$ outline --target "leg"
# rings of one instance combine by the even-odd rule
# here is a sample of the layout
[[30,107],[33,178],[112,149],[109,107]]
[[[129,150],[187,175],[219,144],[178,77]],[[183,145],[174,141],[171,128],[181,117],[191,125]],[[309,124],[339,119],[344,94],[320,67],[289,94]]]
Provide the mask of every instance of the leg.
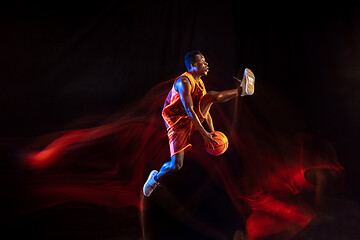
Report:
[[155,176],[155,180],[158,182],[160,182],[166,177],[176,171],[180,170],[183,164],[184,154],[184,150],[172,156],[170,161],[163,164],[163,165],[159,171],[159,173]]
[[242,91],[241,88],[240,88],[236,89],[228,90],[218,92],[216,91],[211,91],[206,94],[201,101],[200,106],[201,112],[203,113],[207,113],[213,103],[224,102],[225,102],[236,97],[240,95],[241,91]]
[[182,167],[184,155],[184,150],[182,150],[182,151],[172,156],[170,161],[163,164],[163,165],[159,171],[153,170],[150,174],[148,178],[143,187],[143,192],[146,197],[149,197],[154,190],[164,178],[165,177],[180,169]]

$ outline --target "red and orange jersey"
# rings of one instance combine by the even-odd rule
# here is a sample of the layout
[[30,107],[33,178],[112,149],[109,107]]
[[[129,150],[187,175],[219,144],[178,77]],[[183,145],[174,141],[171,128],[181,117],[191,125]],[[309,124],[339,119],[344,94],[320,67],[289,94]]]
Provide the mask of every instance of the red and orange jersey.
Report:
[[198,84],[195,80],[191,73],[185,72],[180,76],[176,78],[172,87],[165,101],[162,113],[162,115],[166,125],[166,128],[169,130],[170,127],[172,127],[182,119],[190,117],[187,114],[185,109],[180,99],[179,92],[175,90],[174,84],[179,78],[184,76],[188,78],[190,82],[191,86],[191,96],[193,101],[195,113],[200,117],[205,118],[200,110],[200,104],[202,97],[206,94],[206,90],[203,82],[200,78]]

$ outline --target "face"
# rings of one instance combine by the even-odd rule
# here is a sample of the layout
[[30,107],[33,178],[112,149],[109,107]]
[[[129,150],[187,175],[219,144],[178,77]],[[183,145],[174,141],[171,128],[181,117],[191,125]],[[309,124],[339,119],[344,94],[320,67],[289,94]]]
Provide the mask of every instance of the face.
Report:
[[205,60],[205,57],[202,55],[198,54],[197,56],[196,54],[196,61],[192,64],[194,68],[195,71],[201,76],[206,76],[208,73],[209,69],[208,64]]

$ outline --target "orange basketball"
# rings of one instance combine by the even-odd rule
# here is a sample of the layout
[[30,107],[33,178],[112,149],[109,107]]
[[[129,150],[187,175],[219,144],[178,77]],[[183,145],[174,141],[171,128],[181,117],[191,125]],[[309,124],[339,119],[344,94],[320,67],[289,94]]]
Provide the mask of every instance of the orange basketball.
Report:
[[224,153],[228,148],[228,140],[225,134],[219,131],[215,131],[210,133],[213,134],[213,139],[216,141],[213,141],[214,149],[210,149],[209,147],[205,145],[206,151],[211,154],[217,156],[218,156]]

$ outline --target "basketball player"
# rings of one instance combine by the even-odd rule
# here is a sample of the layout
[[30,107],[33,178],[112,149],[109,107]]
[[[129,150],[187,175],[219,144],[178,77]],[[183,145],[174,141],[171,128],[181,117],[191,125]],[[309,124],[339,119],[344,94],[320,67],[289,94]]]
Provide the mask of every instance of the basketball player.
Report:
[[[209,111],[212,104],[219,102],[225,102],[238,96],[252,95],[254,92],[254,84],[255,76],[249,69],[245,69],[243,79],[237,89],[228,90],[219,92],[214,91],[206,92],[205,86],[201,77],[208,75],[209,67],[204,56],[197,50],[188,52],[185,56],[185,64],[188,71],[176,78],[172,88],[166,99],[162,113],[168,133],[171,157],[170,161],[163,164],[159,171],[153,170],[150,174],[143,188],[144,195],[148,197],[159,184],[169,175],[182,168],[185,153],[191,148],[190,135],[196,130],[200,132],[207,146],[213,149],[213,141],[211,132],[214,132],[213,122]],[[206,124],[208,131],[204,128],[203,123]]]

